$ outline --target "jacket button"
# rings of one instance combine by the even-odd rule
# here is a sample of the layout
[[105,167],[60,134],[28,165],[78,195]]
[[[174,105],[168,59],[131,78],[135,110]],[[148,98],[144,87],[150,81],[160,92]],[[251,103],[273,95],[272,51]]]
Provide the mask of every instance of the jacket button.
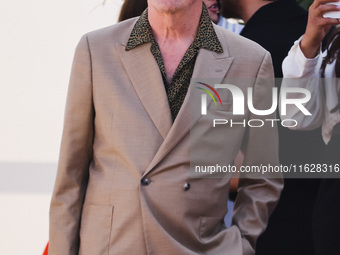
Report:
[[149,179],[145,178],[144,177],[141,181],[141,184],[144,186],[148,186],[151,182]]
[[183,187],[184,191],[188,191],[189,190],[191,186],[190,183],[185,183]]

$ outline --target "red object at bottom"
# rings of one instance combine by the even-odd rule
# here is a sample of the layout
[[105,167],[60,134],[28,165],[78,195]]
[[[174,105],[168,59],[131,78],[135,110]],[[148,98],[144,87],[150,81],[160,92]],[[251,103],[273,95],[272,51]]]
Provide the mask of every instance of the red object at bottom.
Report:
[[48,255],[48,249],[49,243],[47,243],[46,247],[43,253],[43,255]]

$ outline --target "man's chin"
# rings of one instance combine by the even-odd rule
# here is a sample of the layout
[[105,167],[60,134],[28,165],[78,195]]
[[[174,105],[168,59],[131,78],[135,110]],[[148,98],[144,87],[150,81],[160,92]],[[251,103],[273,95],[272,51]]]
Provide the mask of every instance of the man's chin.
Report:
[[173,14],[181,11],[186,10],[191,6],[193,1],[191,0],[192,1],[177,0],[179,1],[172,0],[164,1],[166,0],[161,0],[155,4],[156,9],[160,12],[163,13]]

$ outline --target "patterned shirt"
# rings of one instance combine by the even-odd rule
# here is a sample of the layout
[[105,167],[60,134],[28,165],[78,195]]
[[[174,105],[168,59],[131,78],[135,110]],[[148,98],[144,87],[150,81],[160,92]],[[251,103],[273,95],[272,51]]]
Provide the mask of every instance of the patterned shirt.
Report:
[[187,92],[193,72],[197,55],[198,55],[199,49],[202,48],[219,53],[223,53],[223,49],[214,29],[206,7],[203,3],[203,8],[199,23],[198,31],[194,40],[187,50],[184,56],[178,66],[174,74],[170,85],[167,81],[165,68],[160,49],[153,35],[152,29],[148,19],[148,9],[145,10],[137,21],[131,33],[125,50],[129,51],[142,44],[150,42],[152,43],[150,50],[154,57],[159,67],[169,102],[169,104],[173,121],[175,119],[181,107]]

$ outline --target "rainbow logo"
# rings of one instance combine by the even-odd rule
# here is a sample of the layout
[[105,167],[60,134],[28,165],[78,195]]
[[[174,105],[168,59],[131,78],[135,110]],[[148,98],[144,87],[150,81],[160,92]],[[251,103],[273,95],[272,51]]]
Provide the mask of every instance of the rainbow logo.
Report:
[[[222,107],[222,102],[220,97],[216,90],[211,86],[207,84],[201,82],[197,82],[197,83],[207,87],[208,88],[216,95]],[[208,90],[203,88],[197,87],[198,89],[202,90],[208,94],[212,99],[214,102],[216,106],[217,104],[217,103],[212,93]]]

